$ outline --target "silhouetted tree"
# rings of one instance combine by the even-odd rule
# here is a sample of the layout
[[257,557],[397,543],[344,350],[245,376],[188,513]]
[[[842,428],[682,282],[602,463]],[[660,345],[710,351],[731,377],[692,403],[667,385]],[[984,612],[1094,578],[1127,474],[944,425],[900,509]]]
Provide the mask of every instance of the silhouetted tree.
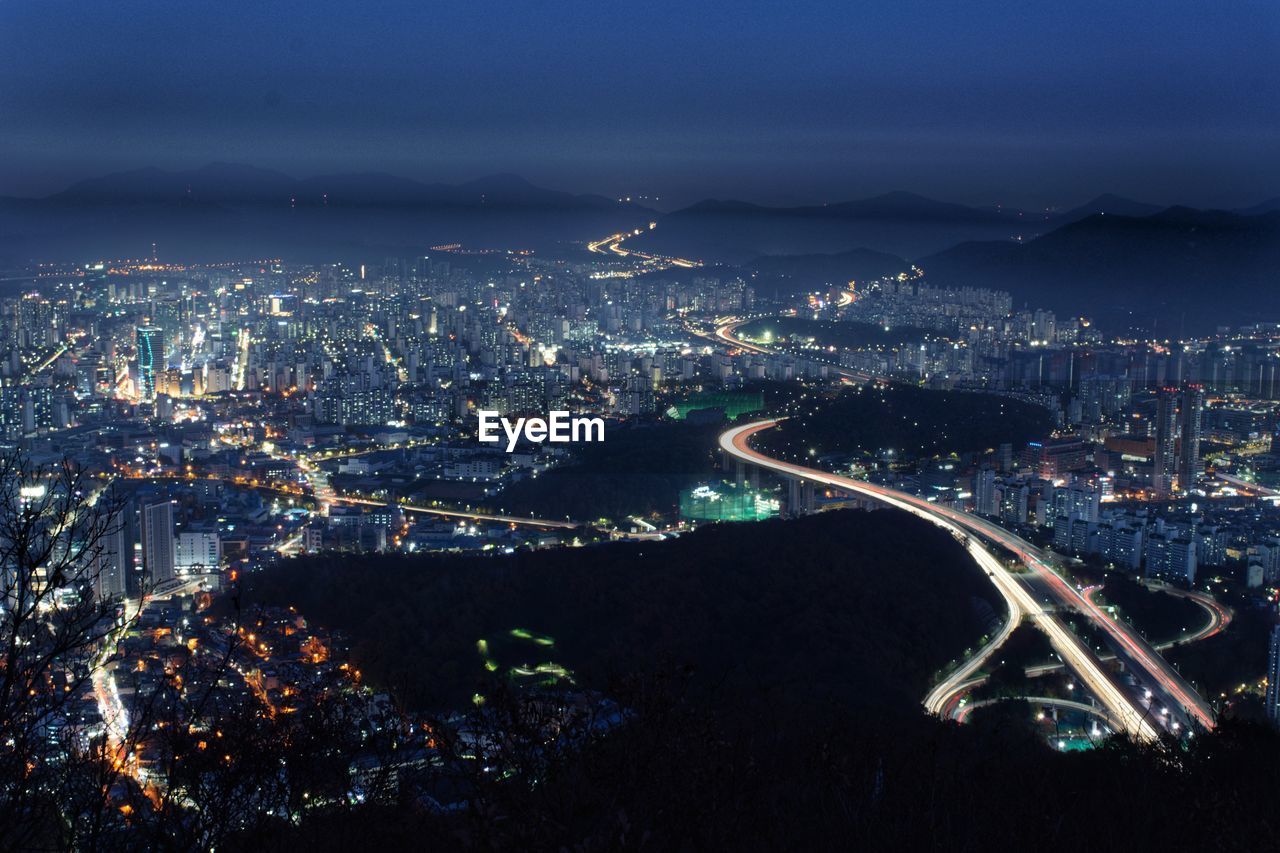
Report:
[[118,622],[118,606],[97,594],[107,536],[121,523],[119,508],[103,481],[95,480],[70,460],[50,466],[36,466],[19,450],[0,453],[0,848],[25,848],[55,838],[60,828],[58,798],[69,762],[90,748],[70,712],[92,682],[95,654]]

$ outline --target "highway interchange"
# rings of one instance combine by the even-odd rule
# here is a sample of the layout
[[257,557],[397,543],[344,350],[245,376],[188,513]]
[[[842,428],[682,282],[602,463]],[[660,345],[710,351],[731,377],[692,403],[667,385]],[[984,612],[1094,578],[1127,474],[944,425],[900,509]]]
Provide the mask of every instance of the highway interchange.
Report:
[[[777,425],[775,418],[731,428],[720,436],[720,448],[729,456],[788,477],[798,477],[851,494],[861,495],[932,521],[960,538],[1006,602],[1010,616],[1001,631],[975,655],[943,679],[925,699],[926,709],[940,714],[961,686],[979,670],[1018,623],[1028,618],[1044,631],[1056,652],[1119,725],[1136,739],[1151,740],[1158,736],[1159,727],[1175,732],[1186,726],[1176,706],[1164,713],[1131,694],[1109,675],[1097,657],[1056,615],[1056,607],[1072,607],[1084,598],[1051,569],[1046,562],[1032,555],[1029,544],[1012,534],[966,513],[938,506],[914,495],[768,457],[750,447],[751,436]],[[1143,683],[1153,683],[1174,695],[1191,689],[1171,680],[1163,669],[1142,656],[1134,655],[1135,666],[1145,665]],[[1027,576],[1013,572],[988,548],[987,542],[999,544],[1018,554],[1028,569]],[[1207,714],[1207,727],[1213,727],[1212,713]],[[1046,601],[1044,593],[1051,591],[1056,595]]]
[[[960,539],[1005,599],[1009,615],[1002,628],[983,648],[943,679],[926,697],[925,707],[934,714],[954,716],[964,707],[964,695],[982,680],[976,675],[1021,620],[1029,619],[1045,631],[1057,653],[1105,709],[1111,723],[1142,739],[1151,739],[1160,730],[1176,734],[1215,727],[1215,714],[1206,701],[1159,653],[1151,643],[1093,601],[1089,591],[1078,589],[1058,571],[1053,557],[1000,525],[970,513],[937,505],[915,495],[767,457],[750,447],[750,437],[778,423],[774,418],[736,427],[721,435],[720,448],[729,456],[788,477],[803,479],[911,512],[945,527]],[[715,343],[760,354],[778,354],[775,350],[737,336],[736,331],[750,319],[728,317],[718,320],[711,334],[697,332]],[[1110,654],[1089,648],[1055,616],[1055,612],[1079,612],[1104,632],[1113,648]],[[1208,596],[1192,596],[1201,607],[1216,608],[1200,637],[1221,630],[1229,616]],[[1015,554],[1025,570],[1014,575],[987,547],[991,543]],[[828,368],[847,381],[872,381],[873,376],[833,366]],[[1132,679],[1116,679],[1103,666],[1117,660]]]

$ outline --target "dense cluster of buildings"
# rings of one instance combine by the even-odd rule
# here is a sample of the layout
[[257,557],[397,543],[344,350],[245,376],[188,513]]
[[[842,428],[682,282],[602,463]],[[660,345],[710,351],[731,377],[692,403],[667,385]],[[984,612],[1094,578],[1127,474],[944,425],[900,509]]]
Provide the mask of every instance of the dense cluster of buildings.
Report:
[[[378,265],[314,265],[277,262],[186,267],[145,260],[48,272],[41,287],[3,299],[0,326],[10,344],[0,360],[0,439],[45,460],[70,456],[116,482],[130,520],[108,558],[104,595],[172,582],[265,550],[509,547],[542,541],[544,534],[498,528],[473,519],[431,522],[406,518],[402,504],[500,507],[504,490],[566,461],[562,448],[525,445],[512,454],[473,440],[478,409],[514,415],[564,409],[621,419],[663,416],[692,394],[732,393],[747,382],[832,381],[842,366],[942,387],[973,388],[1025,399],[1052,410],[1062,433],[1025,448],[1001,448],[971,482],[975,506],[985,514],[1053,527],[1060,546],[1128,563],[1139,550],[1145,563],[1167,535],[1127,518],[1095,517],[1057,530],[1051,483],[1084,476],[1111,501],[1170,499],[1199,490],[1206,455],[1251,448],[1250,467],[1264,480],[1275,467],[1266,453],[1277,418],[1269,397],[1278,353],[1270,328],[1239,329],[1213,340],[1171,344],[1108,341],[1086,320],[1015,308],[1007,292],[930,286],[920,269],[860,286],[845,299],[768,302],[733,271],[657,269],[638,276],[630,261],[600,252],[571,260],[445,247],[418,258],[388,258]],[[885,327],[925,330],[922,343],[803,350],[714,346],[704,333],[718,317],[791,309]],[[1181,554],[1184,530],[1161,553]],[[304,497],[318,503],[307,518]]]
[[[1277,410],[1269,403],[1253,403],[1239,399],[1215,399],[1207,409],[1205,388],[1190,383],[1128,392],[1126,406],[1117,407],[1093,424],[1072,416],[1062,433],[1028,444],[1017,457],[1007,445],[983,460],[972,475],[969,502],[974,511],[1016,527],[1041,528],[1055,549],[1068,554],[1093,557],[1133,572],[1191,584],[1203,570],[1219,571],[1229,565],[1240,566],[1240,578],[1253,588],[1277,583],[1276,547],[1280,540],[1280,516],[1274,503],[1238,495],[1237,487],[1205,481],[1205,452],[1219,464],[1274,469],[1275,457],[1264,451],[1277,427]],[[1246,428],[1226,431],[1215,426],[1234,423]],[[957,501],[954,492],[943,497]]]
[[1209,393],[1238,393],[1252,398],[1280,399],[1280,327],[1273,323],[1257,323],[1238,328],[1222,328],[1213,339],[1174,342],[1130,341],[1109,338],[1086,317],[1057,317],[1052,310],[1016,308],[1007,292],[978,288],[931,287],[921,269],[860,287],[853,303],[841,307],[835,299],[824,302],[826,314],[882,327],[927,332],[921,339],[890,345],[881,343],[842,348],[837,357],[840,365],[876,375],[928,381],[935,384],[1007,389],[1047,386],[1078,388],[1079,420],[1098,424],[1112,410],[1126,406],[1132,390],[1168,385],[1198,384]]
[[[450,247],[413,259],[390,258],[377,267],[262,263],[189,267],[144,261],[67,268],[0,302],[0,439],[42,462],[69,457],[117,484],[129,520],[109,556],[103,595],[127,594],[270,548],[414,548],[503,546],[538,540],[540,535],[470,522],[405,524],[397,502],[481,504],[515,482],[544,472],[564,458],[556,449],[526,446],[511,454],[473,441],[476,410],[512,414],[589,410],[615,418],[654,415],[666,390],[736,376],[733,361],[692,344],[679,319],[684,312],[715,314],[751,309],[754,291],[736,276],[646,281],[615,275],[616,265],[593,259],[568,264],[519,253],[466,253]],[[292,509],[304,496],[320,498],[317,517],[302,530]],[[166,495],[195,492],[201,508],[156,508]],[[790,376],[793,367],[770,368],[773,375]]]

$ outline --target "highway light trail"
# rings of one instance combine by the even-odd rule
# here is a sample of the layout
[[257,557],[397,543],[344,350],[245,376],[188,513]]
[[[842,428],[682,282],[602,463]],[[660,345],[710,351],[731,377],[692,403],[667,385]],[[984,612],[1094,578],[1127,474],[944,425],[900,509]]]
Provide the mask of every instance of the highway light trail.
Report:
[[[736,335],[736,330],[751,320],[741,318],[729,317],[717,321],[714,335],[718,341],[739,349],[763,355],[776,355],[781,354],[777,350],[748,341]],[[820,362],[831,372],[839,376],[859,381],[870,381],[875,378],[867,373],[846,368],[826,362]]]
[[971,520],[972,529],[997,540],[1016,553],[1025,564],[1047,582],[1056,595],[1067,605],[1077,607],[1108,633],[1146,674],[1157,683],[1206,729],[1212,729],[1217,724],[1213,713],[1206,703],[1157,652],[1133,633],[1131,629],[1115,620],[1070,584],[1049,565],[1030,544],[1003,529],[954,510],[938,508],[940,512],[953,516],[965,516]]
[[[480,523],[503,524],[538,528],[571,530],[583,526],[584,522],[569,519],[561,520],[500,514],[492,514],[396,502],[397,507],[404,512],[433,515],[454,519],[462,519]],[[197,477],[183,477],[159,475],[149,475],[135,479],[146,479],[156,482],[163,480],[180,480],[188,483],[197,480],[223,483],[240,488],[265,491],[293,497],[308,497],[305,493],[267,484],[252,484],[230,477],[221,477],[209,475]],[[326,497],[312,496],[319,502],[379,507],[386,507],[389,501],[352,496],[344,496],[331,493],[331,487],[326,487]]]
[[[1152,645],[1158,651],[1170,648],[1181,643],[1194,643],[1217,635],[1229,625],[1232,618],[1232,612],[1209,596],[1192,591],[1181,590],[1174,587],[1165,587],[1161,592],[1178,597],[1185,598],[1198,606],[1205,612],[1207,619],[1204,625],[1193,632]],[[1105,609],[1106,605],[1098,605],[1093,599],[1103,588],[1102,584],[1083,588],[1081,594],[1101,609]]]
[[[1116,726],[1116,722],[1103,709],[1077,701],[1050,697],[1036,697],[1028,696],[1023,698],[1028,704],[1060,708],[1089,714],[1100,718],[1112,726]],[[955,713],[954,718],[960,721],[964,721],[968,714],[978,708],[999,703],[1002,699],[987,699],[970,703]]]
[[737,337],[734,333],[736,329],[748,321],[734,318],[730,318],[727,322],[717,326],[715,330],[716,337],[734,347],[751,352],[762,354],[773,354],[772,350]]
[[[1204,610],[1207,618],[1203,625],[1189,634],[1157,643],[1153,646],[1158,652],[1181,644],[1195,643],[1218,635],[1231,623],[1232,612],[1208,595],[1192,591],[1185,591],[1170,587],[1163,591],[1189,599]],[[964,682],[956,684],[950,696],[942,702],[940,715],[948,718],[963,719],[964,713],[973,705],[966,705],[963,709],[959,708],[959,701],[964,695],[988,679],[984,676],[978,676]],[[1037,677],[1063,669],[1064,664],[1057,662],[1026,667],[1026,674],[1031,677]],[[1084,588],[1083,594],[1092,598],[1100,589],[1100,585]],[[1096,657],[1102,662],[1115,660],[1115,654],[1100,654]]]
[[1223,472],[1217,472],[1214,477],[1229,486],[1233,487],[1246,494],[1250,494],[1265,498],[1273,498],[1280,497],[1280,490],[1271,489]]
[[[534,518],[496,514],[492,515],[401,503],[396,505],[404,512],[429,514],[450,518],[460,518],[475,521],[491,523],[502,523],[543,528],[574,529],[580,526],[580,522]],[[386,501],[340,496],[335,496],[332,502],[382,507],[387,505]]]
[[995,558],[977,539],[965,535],[953,525],[943,524],[952,532],[962,538],[969,553],[983,570],[992,578],[997,590],[1005,600],[1008,616],[1000,630],[983,648],[936,685],[926,697],[923,704],[930,713],[941,716],[948,705],[966,690],[973,676],[1004,643],[1028,613],[1022,601],[1012,594],[1005,585],[995,580],[995,573],[1003,570]]
[[600,240],[588,242],[587,247],[589,252],[600,254],[612,254],[622,258],[634,258],[659,264],[668,264],[688,269],[697,268],[703,265],[701,261],[653,254],[631,249],[623,249],[622,244],[626,239],[643,233],[641,228],[633,231],[616,233]]
[[[983,547],[974,548],[970,534],[992,535],[973,523],[967,514],[948,511],[905,493],[771,458],[749,447],[750,436],[777,425],[775,418],[733,428],[720,435],[720,449],[735,458],[786,475],[824,484],[849,493],[864,495],[931,521],[969,540],[969,549],[1007,602],[1011,602],[1010,612],[1020,610],[1024,617],[1032,619],[1046,634],[1056,652],[1077,674],[1085,685],[1126,732],[1141,740],[1154,740],[1158,734],[1145,714],[1121,692],[1102,669],[1091,651],[1050,613],[1044,610],[1012,573]],[[978,667],[966,665],[947,679],[943,686],[955,687]],[[926,699],[939,707],[946,705],[944,696],[935,690]],[[992,537],[1008,547],[1003,537]]]

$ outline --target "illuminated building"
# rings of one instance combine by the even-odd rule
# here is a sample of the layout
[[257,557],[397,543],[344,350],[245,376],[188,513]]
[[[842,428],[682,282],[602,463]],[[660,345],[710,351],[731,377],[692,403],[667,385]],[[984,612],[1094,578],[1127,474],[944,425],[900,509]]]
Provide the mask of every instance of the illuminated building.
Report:
[[161,328],[153,326],[143,326],[136,329],[137,342],[139,387],[141,398],[148,400],[153,399],[156,392],[156,370],[164,364],[164,334]]
[[1201,475],[1200,443],[1204,405],[1204,389],[1198,385],[1190,385],[1183,389],[1181,409],[1179,415],[1181,437],[1180,441],[1178,475],[1179,488],[1184,491],[1188,490],[1196,484]]
[[996,482],[996,472],[989,468],[984,468],[974,476],[974,511],[981,515],[988,516],[998,516],[1001,495],[1001,491]]
[[1029,442],[1022,455],[1022,463],[1036,472],[1037,476],[1049,480],[1054,480],[1069,472],[1084,467],[1086,462],[1086,449],[1081,436],[1073,434],[1041,441]]
[[168,500],[163,500],[142,506],[141,515],[141,528],[143,567],[150,584],[157,585],[174,578],[176,565],[173,504]]
[[1194,584],[1197,567],[1195,543],[1189,538],[1181,536],[1173,529],[1167,529],[1158,521],[1154,532],[1149,533],[1145,542],[1146,573],[1148,577],[1155,577],[1170,581],[1184,581]]
[[752,489],[724,484],[716,486],[701,486],[680,492],[680,513],[682,518],[701,521],[750,521],[766,519],[777,515],[780,507],[778,500]]
[[95,556],[93,570],[93,579],[98,600],[103,601],[115,600],[126,595],[131,552],[129,537],[129,528],[122,516],[116,518],[109,530],[105,532],[99,549]]
[[1265,710],[1268,720],[1274,725],[1280,724],[1280,624],[1272,627],[1270,638],[1268,674]]
[[723,409],[725,417],[731,421],[741,415],[762,410],[764,406],[763,395],[759,393],[745,392],[712,392],[695,394],[670,406],[666,412],[668,417],[678,420],[684,420],[693,412],[715,409]]
[[184,530],[178,535],[176,543],[176,566],[184,569],[213,570],[220,566],[221,554],[220,539],[216,530],[192,529],[194,530]]
[[1177,462],[1176,451],[1176,429],[1177,389],[1165,387],[1158,391],[1156,403],[1155,432],[1155,446],[1152,471],[1152,483],[1153,491],[1157,498],[1168,498],[1173,492],[1173,485]]

